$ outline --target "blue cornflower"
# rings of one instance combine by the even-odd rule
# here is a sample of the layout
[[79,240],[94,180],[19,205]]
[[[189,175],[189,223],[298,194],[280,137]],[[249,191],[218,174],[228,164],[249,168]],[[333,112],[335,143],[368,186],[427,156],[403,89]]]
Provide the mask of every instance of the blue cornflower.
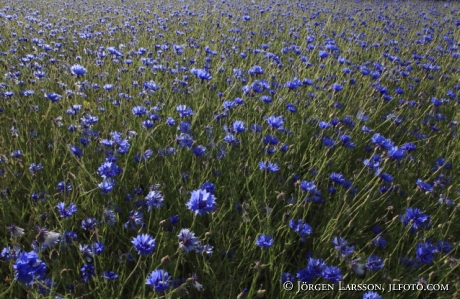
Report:
[[72,66],[71,69],[72,74],[78,76],[82,76],[86,74],[87,70],[82,66],[78,64],[76,64]]
[[191,122],[181,121],[177,129],[182,133],[185,134],[191,134]]
[[141,116],[146,114],[147,112],[146,108],[143,106],[136,106],[132,108],[132,114],[137,116]]
[[93,250],[96,255],[99,255],[103,253],[105,249],[105,246],[103,242],[95,242],[93,245]]
[[159,90],[160,87],[153,81],[147,81],[143,83],[143,88],[146,92],[151,94],[158,90]]
[[67,231],[62,234],[62,238],[61,242],[64,244],[71,244],[72,242],[73,241],[77,239],[77,234],[75,232],[71,231]]
[[275,128],[278,129],[283,126],[284,122],[284,117],[282,116],[270,116],[266,118],[267,123],[268,123],[271,128]]
[[32,174],[34,174],[43,169],[43,167],[41,163],[36,164],[32,162],[31,164],[30,162],[29,168],[29,172]]
[[211,182],[206,182],[202,184],[200,188],[203,189],[212,194],[214,194],[215,188],[213,183]]
[[293,282],[295,281],[295,277],[290,273],[288,272],[284,272],[281,276],[281,282],[282,284],[288,281]]
[[380,257],[373,255],[368,258],[366,264],[365,263],[366,268],[370,270],[371,271],[376,271],[380,269],[384,266],[384,262]]
[[191,192],[191,196],[190,200],[186,204],[187,207],[196,214],[201,215],[208,214],[216,209],[216,205],[215,201],[216,199],[214,195],[206,190],[202,189],[198,189]]
[[322,138],[322,144],[325,146],[330,147],[334,146],[336,142],[330,137],[328,136],[326,136]]
[[66,193],[72,190],[72,187],[70,183],[67,183],[67,184],[63,181],[62,181],[57,184],[56,189],[61,193]]
[[351,148],[355,148],[355,146],[354,142],[351,141],[351,137],[349,135],[343,134],[339,136],[340,140],[345,147]]
[[388,137],[388,139],[378,133],[375,133],[372,138],[371,141],[376,144],[377,144],[378,147],[381,147],[385,149],[386,150],[390,150],[394,145],[392,141]]
[[136,210],[131,210],[130,213],[129,219],[124,225],[125,228],[130,228],[128,229],[136,230],[137,228],[137,226],[143,226],[146,224],[142,221],[143,217],[143,213],[140,212]]
[[427,215],[423,213],[420,209],[416,208],[409,207],[406,211],[406,213],[400,217],[400,221],[404,223],[406,226],[411,224],[412,225],[410,231],[413,233],[421,228],[428,228],[430,224],[430,216]]
[[335,172],[331,173],[329,178],[330,178],[332,182],[342,185],[344,184],[345,180],[344,176],[343,175],[339,173],[333,173]]
[[433,188],[431,184],[430,183],[426,183],[421,180],[423,179],[418,179],[416,182],[417,188],[425,192],[432,192],[433,190]]
[[96,226],[98,223],[96,219],[94,218],[88,218],[82,221],[82,228],[86,230],[93,230]]
[[83,258],[89,263],[93,261],[94,253],[93,248],[94,247],[87,244],[79,244],[79,250]]
[[86,283],[90,277],[91,278],[95,273],[95,269],[93,265],[91,264],[85,264],[80,268],[80,272],[82,276],[84,282]]
[[272,97],[265,95],[263,96],[262,97],[261,95],[260,100],[263,102],[267,104],[269,104],[273,101]]
[[18,246],[13,246],[11,247],[4,247],[0,253],[0,257],[9,261],[14,261],[18,259],[20,253],[22,252],[20,247]]
[[58,102],[62,97],[62,96],[53,92],[54,93],[45,93],[45,97],[53,103]]
[[107,208],[105,208],[103,214],[103,222],[106,223],[111,226],[115,224],[116,222],[116,216],[115,212],[111,209]]
[[170,126],[175,126],[175,121],[172,117],[168,117],[166,121],[166,123]]
[[135,155],[134,160],[138,163],[142,161],[147,161],[153,155],[153,151],[149,149],[147,149],[139,155],[136,156]]
[[298,112],[297,111],[297,110],[296,106],[292,103],[288,103],[288,105],[287,103],[285,107],[286,109],[286,110],[292,113]]
[[413,151],[415,151],[417,147],[414,143],[406,143],[402,145],[401,145],[400,149],[410,152]]
[[335,266],[326,266],[321,275],[324,279],[331,281],[335,283],[336,282],[341,281],[343,276],[339,268]]
[[174,225],[178,223],[180,218],[179,217],[178,215],[174,215],[170,217],[169,220],[171,225]]
[[[383,173],[379,175],[381,179],[385,181],[385,182],[389,182],[389,183],[393,182],[393,177],[390,175],[386,173]],[[378,168],[379,172],[381,171],[380,167],[379,170]]]
[[198,244],[195,250],[198,254],[200,254],[204,256],[208,256],[208,257],[212,256],[214,247],[209,244],[205,244],[205,245]]
[[178,143],[180,148],[185,147],[191,148],[193,143],[194,142],[193,137],[188,134],[181,133],[178,137],[176,134],[176,139]]
[[176,108],[177,112],[179,112],[180,119],[181,118],[189,116],[193,116],[194,114],[194,113],[191,108],[186,106],[187,105],[178,105]]
[[59,213],[60,213],[60,217],[65,218],[67,218],[71,216],[75,213],[77,212],[77,207],[76,205],[72,203],[66,208],[64,202],[61,202],[57,204],[56,207],[57,208]]
[[245,123],[242,121],[234,121],[232,125],[232,131],[233,133],[237,133],[244,132],[246,129]]
[[256,243],[256,245],[263,249],[266,249],[273,246],[274,240],[271,236],[265,235],[261,235],[259,236],[258,236],[255,243]]
[[158,208],[165,205],[164,204],[163,202],[164,198],[163,196],[159,191],[155,190],[151,190],[153,191],[149,191],[148,195],[145,197],[146,203],[147,201],[148,211],[149,211],[153,208]]
[[154,238],[147,234],[141,234],[136,237],[132,239],[131,243],[134,244],[135,249],[137,250],[138,254],[143,255],[147,255],[152,253],[156,247],[155,240]]
[[113,89],[114,88],[114,84],[106,84],[102,87],[107,91],[109,91]]
[[325,50],[320,50],[318,53],[319,58],[322,59],[327,58],[329,56],[328,52],[324,51]]
[[262,131],[262,127],[260,125],[256,124],[252,124],[250,127],[251,131],[255,132],[256,133],[260,133]]
[[293,81],[289,81],[286,83],[286,87],[290,90],[295,90],[303,85],[302,84],[302,83],[298,78],[294,78]]
[[297,271],[296,276],[297,280],[299,281],[308,283],[312,281],[313,280],[313,276],[309,269],[307,267],[302,269],[301,269]]
[[289,225],[297,234],[298,232],[301,237],[301,241],[304,242],[305,242],[305,237],[309,236],[312,232],[312,228],[309,224],[305,223],[302,219],[298,219],[298,220],[291,219],[290,223],[289,221]]
[[318,126],[319,128],[325,130],[323,129],[327,129],[331,127],[332,125],[329,123],[325,121],[322,121],[318,123]]
[[179,239],[179,248],[186,252],[187,253],[193,250],[198,246],[200,242],[193,232],[190,231],[190,229],[181,229],[178,235],[177,235]]
[[202,145],[197,145],[192,148],[192,152],[198,157],[199,157],[203,156],[206,152],[206,148]]
[[168,272],[161,270],[163,269],[158,269],[151,272],[146,279],[146,284],[153,288],[154,291],[158,293],[163,293],[167,290],[169,289],[171,281],[171,277],[168,273]]
[[332,85],[332,88],[335,93],[336,92],[343,90],[343,86],[339,84],[335,83]]
[[69,148],[73,155],[77,157],[81,157],[83,153],[81,149],[77,146],[73,145],[69,145]]
[[348,243],[344,238],[340,237],[335,237],[332,239],[332,243],[335,245],[334,249],[339,252],[340,252],[341,256],[344,257],[351,255],[354,251],[354,246],[348,246],[347,247]]
[[233,102],[235,105],[239,106],[244,104],[244,100],[242,98],[238,98],[238,97],[234,99]]
[[98,169],[97,173],[103,178],[106,179],[111,178],[121,173],[122,173],[122,169],[115,164],[116,163],[108,162],[104,162]]
[[239,139],[234,135],[229,133],[228,132],[224,138],[224,141],[230,144],[237,144],[239,143]]
[[15,275],[15,279],[19,280],[21,282],[26,284],[26,286],[30,286],[36,279],[41,280],[45,279],[45,273],[47,270],[47,264],[41,261],[37,253],[33,251],[29,252],[21,252],[16,260],[13,265]]
[[310,257],[308,261],[307,268],[306,268],[309,272],[312,277],[313,278],[320,277],[324,270],[326,269],[327,265],[322,258],[318,259],[317,259]]
[[212,79],[212,77],[210,73],[207,70],[203,69],[198,69],[192,68],[191,71],[191,73],[195,75],[198,79],[205,80],[207,81]]
[[402,159],[405,155],[405,153],[400,147],[394,146],[393,147],[392,146],[388,152],[389,157],[398,160]]
[[13,151],[11,154],[11,157],[18,158],[22,156],[22,151],[20,150],[15,150],[17,151]]
[[267,162],[260,161],[258,164],[260,169],[263,170],[267,170],[271,172],[277,172],[279,169],[279,167],[277,163]]
[[439,252],[446,253],[452,252],[453,248],[452,244],[446,241],[440,240],[439,240],[437,244],[437,249],[438,247]]
[[438,248],[429,242],[421,242],[416,245],[416,259],[421,262],[425,264],[428,264],[432,262],[434,258],[434,253],[438,253],[439,252]]
[[102,273],[102,277],[107,280],[111,281],[115,280],[120,276],[117,274],[113,271],[105,271]]
[[309,194],[314,194],[316,190],[316,184],[312,181],[309,182],[305,181],[301,181],[300,186],[303,192],[307,192]]
[[385,247],[387,245],[387,241],[381,236],[379,235],[373,239],[373,244],[376,246],[381,247]]
[[102,182],[98,184],[98,186],[101,190],[104,193],[102,194],[106,194],[111,191],[112,191],[114,187],[116,184],[116,180],[109,178],[107,179],[106,179]]
[[367,291],[369,292],[364,293],[362,299],[382,299],[382,298],[378,293],[371,291]]

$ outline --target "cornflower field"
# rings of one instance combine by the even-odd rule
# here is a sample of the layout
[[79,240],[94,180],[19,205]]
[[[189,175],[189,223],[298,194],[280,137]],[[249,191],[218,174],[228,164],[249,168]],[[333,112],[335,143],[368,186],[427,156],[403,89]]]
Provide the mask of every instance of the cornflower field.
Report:
[[233,1],[111,1],[1,1],[0,15],[0,298],[235,298],[460,298],[460,144],[457,129],[460,119],[460,2],[440,1]]

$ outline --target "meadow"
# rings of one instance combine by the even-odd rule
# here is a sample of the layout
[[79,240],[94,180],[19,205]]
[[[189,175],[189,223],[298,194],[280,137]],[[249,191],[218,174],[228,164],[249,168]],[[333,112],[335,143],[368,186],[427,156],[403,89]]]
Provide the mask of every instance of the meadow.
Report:
[[315,298],[460,298],[460,193],[458,124],[460,119],[460,3],[445,1],[236,1],[95,1],[17,0],[0,4],[0,298]]

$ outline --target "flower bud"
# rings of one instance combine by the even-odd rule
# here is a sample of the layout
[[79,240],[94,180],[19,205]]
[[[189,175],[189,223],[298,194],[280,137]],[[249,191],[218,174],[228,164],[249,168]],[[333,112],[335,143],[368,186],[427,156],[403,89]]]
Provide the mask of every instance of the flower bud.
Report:
[[258,290],[255,297],[258,298],[263,298],[265,296],[266,290]]
[[167,255],[161,259],[161,264],[164,265],[168,265],[171,261],[169,255]]

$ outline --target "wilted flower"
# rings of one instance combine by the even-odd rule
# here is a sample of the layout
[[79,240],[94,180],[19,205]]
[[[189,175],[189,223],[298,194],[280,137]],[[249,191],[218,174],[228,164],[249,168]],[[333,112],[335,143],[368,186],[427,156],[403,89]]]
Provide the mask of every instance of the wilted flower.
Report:
[[19,227],[14,224],[12,224],[6,228],[11,233],[11,237],[22,237],[20,236],[24,235],[24,229]]

